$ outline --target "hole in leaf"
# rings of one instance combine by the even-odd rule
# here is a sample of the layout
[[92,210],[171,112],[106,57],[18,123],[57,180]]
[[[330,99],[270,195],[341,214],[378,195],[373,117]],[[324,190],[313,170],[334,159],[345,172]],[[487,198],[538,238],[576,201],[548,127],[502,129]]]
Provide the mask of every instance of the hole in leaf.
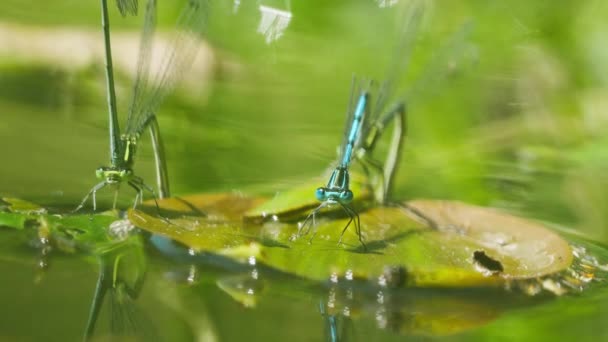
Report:
[[485,251],[481,250],[479,251],[475,251],[473,255],[474,260],[477,265],[493,273],[503,272],[504,269],[500,261],[496,260],[485,254]]

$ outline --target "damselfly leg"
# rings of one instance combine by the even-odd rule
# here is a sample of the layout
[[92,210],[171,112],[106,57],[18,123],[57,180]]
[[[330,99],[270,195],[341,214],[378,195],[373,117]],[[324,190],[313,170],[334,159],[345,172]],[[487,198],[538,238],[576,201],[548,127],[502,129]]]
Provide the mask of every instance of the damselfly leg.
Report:
[[[363,135],[365,137],[360,147],[357,152],[357,158],[367,175],[374,194],[374,198],[377,203],[382,204],[386,203],[390,195],[395,174],[398,168],[400,158],[402,154],[403,142],[407,134],[407,114],[404,102],[399,102],[386,114],[373,122],[370,126],[365,128]],[[387,153],[383,164],[376,159],[372,158],[371,154],[375,149],[377,143],[387,127],[393,121],[393,134],[389,143],[389,149]]]

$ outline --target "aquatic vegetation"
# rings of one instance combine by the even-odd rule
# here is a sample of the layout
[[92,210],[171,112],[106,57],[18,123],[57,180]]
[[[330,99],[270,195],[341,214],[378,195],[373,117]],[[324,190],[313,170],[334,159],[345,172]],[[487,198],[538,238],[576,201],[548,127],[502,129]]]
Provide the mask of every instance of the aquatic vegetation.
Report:
[[[291,238],[298,232],[298,225],[288,222],[272,221],[261,224],[242,224],[233,208],[245,211],[264,199],[228,194],[172,199],[165,208],[165,200],[159,202],[162,211],[180,204],[186,213],[204,209],[210,217],[184,215],[169,222],[137,210],[130,211],[129,220],[136,226],[155,234],[159,234],[182,244],[182,255],[219,255],[239,263],[247,264],[252,260],[277,270],[320,282],[363,281],[375,286],[393,283],[398,287],[467,287],[488,286],[511,287],[520,280],[538,279],[569,269],[573,259],[570,244],[557,234],[541,224],[485,208],[446,201],[411,201],[398,206],[372,208],[362,212],[365,239],[369,242],[366,250],[360,245],[356,234],[345,234],[343,238],[344,248],[334,245],[339,240],[341,231],[338,227],[345,224],[349,218],[325,218],[320,220],[317,241],[313,244]],[[174,255],[179,254],[180,246],[164,244],[158,248]]]
[[[602,278],[606,267],[593,256],[597,251],[571,244],[544,225],[493,210],[451,201],[415,200],[393,207],[377,207],[363,211],[367,251],[358,242],[358,237],[352,232],[344,236],[344,249],[335,245],[340,233],[337,228],[349,218],[326,217],[319,222],[319,232],[315,245],[289,238],[299,230],[296,224],[272,220],[261,224],[243,223],[242,214],[267,199],[234,193],[219,193],[170,198],[159,201],[161,212],[172,219],[156,217],[140,210],[129,210],[129,220],[120,219],[115,212],[91,215],[54,215],[31,203],[13,199],[4,199],[3,214],[26,218],[27,225],[14,228],[47,231],[50,244],[68,252],[94,256],[101,267],[85,335],[92,337],[104,302],[113,303],[109,322],[112,336],[152,336],[146,315],[134,306],[146,272],[142,240],[147,234],[138,233],[136,226],[152,234],[151,242],[164,256],[198,268],[210,265],[228,272],[217,277],[216,285],[246,307],[253,307],[277,291],[291,297],[300,291],[317,294],[325,308],[321,315],[327,325],[325,329],[340,336],[349,335],[346,326],[372,313],[379,328],[398,331],[404,334],[449,335],[487,324],[509,309],[540,304],[516,296],[518,292],[534,296],[544,291],[560,295],[571,291],[580,292]],[[140,207],[156,214],[155,204]],[[468,288],[476,288],[474,292],[458,292]],[[412,318],[403,321],[402,315]]]

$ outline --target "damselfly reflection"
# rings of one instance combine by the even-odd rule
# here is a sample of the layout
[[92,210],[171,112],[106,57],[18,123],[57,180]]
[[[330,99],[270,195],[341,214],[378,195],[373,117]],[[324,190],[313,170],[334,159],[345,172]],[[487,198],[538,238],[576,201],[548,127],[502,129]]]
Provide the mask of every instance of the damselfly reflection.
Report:
[[[108,105],[109,109],[110,165],[96,169],[96,175],[101,181],[89,191],[76,210],[82,209],[91,195],[93,207],[96,211],[96,192],[109,185],[116,186],[113,206],[115,208],[119,185],[126,183],[137,192],[134,205],[143,201],[144,190],[148,191],[156,198],[156,192],[134,173],[133,168],[138,142],[143,131],[149,127],[155,156],[157,177],[158,193],[160,198],[169,196],[169,188],[166,163],[156,115],[161,102],[190,67],[200,43],[199,39],[207,25],[207,0],[188,0],[177,21],[170,48],[165,51],[159,74],[152,78],[150,74],[150,61],[153,55],[152,46],[156,22],[157,0],[148,0],[145,13],[135,80],[125,131],[121,133],[118,121],[111,48],[109,20],[107,0],[101,0],[102,23],[104,38]],[[136,15],[138,10],[138,0],[117,0],[117,6],[122,15]]]
[[319,311],[324,320],[324,336],[326,341],[331,342],[349,341],[353,335],[352,332],[353,328],[351,319],[348,313],[348,309],[345,310],[346,315],[339,311],[334,307],[329,307],[322,299],[319,303]]
[[[131,237],[124,241],[111,244],[98,250],[99,274],[84,335],[84,340],[89,340],[95,335],[104,335],[100,331],[100,323],[107,323],[112,338],[125,337],[139,337],[143,340],[155,340],[155,331],[153,326],[147,319],[143,312],[136,307],[135,302],[142,290],[146,273],[146,262],[142,245],[137,237]],[[101,319],[104,305],[109,314],[109,323]]]

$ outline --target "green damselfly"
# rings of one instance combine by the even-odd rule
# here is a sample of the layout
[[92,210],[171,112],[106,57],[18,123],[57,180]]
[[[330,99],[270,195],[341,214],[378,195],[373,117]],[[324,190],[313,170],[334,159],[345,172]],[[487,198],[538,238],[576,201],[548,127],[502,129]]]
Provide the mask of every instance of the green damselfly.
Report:
[[[109,185],[115,185],[116,189],[113,206],[115,207],[119,184],[126,183],[136,191],[134,206],[143,201],[143,191],[146,190],[153,194],[156,201],[156,193],[142,179],[134,174],[133,168],[138,142],[143,131],[148,128],[150,132],[155,157],[158,189],[158,195],[162,198],[170,195],[166,163],[163,146],[156,117],[157,111],[162,101],[189,68],[196,55],[197,48],[201,43],[199,39],[207,27],[208,0],[188,0],[179,16],[171,41],[170,47],[165,51],[159,73],[153,77],[150,73],[150,63],[153,53],[153,39],[156,23],[157,0],[148,0],[146,6],[137,64],[137,70],[125,130],[121,132],[119,125],[114,81],[107,0],[101,0],[101,13],[105,52],[105,68],[109,114],[110,158],[110,166],[99,167],[96,171],[96,175],[101,181],[91,189],[76,209],[81,209],[92,195],[93,210],[96,210],[96,192]],[[117,7],[122,15],[136,15],[138,11],[138,0],[117,0]]]

